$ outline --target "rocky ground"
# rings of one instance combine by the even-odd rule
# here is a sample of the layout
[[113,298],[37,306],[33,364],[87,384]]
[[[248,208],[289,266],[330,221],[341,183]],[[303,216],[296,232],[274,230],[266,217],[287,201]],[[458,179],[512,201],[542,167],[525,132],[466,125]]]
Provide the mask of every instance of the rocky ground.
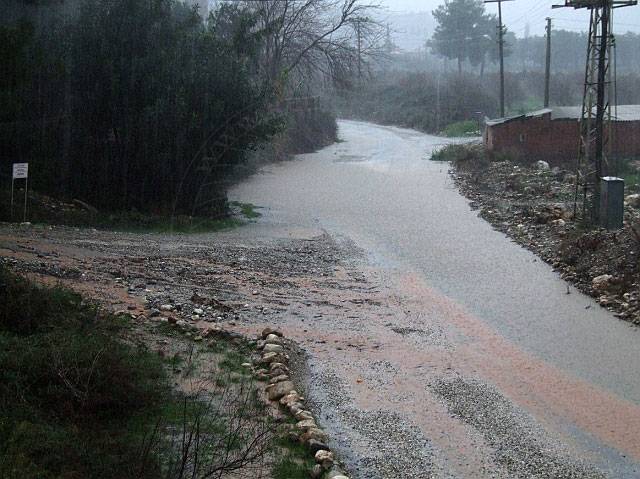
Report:
[[[284,339],[281,330],[265,326],[280,324],[282,315],[294,302],[300,309],[313,310],[313,319],[323,318],[322,308],[342,308],[333,301],[338,291],[358,291],[362,276],[349,266],[356,253],[347,245],[339,245],[325,233],[312,238],[279,240],[271,238],[240,243],[237,238],[220,235],[143,235],[54,226],[13,225],[0,225],[0,260],[13,270],[44,284],[60,284],[78,291],[115,313],[132,320],[138,339],[163,357],[185,356],[184,343],[169,336],[148,335],[145,330],[177,332],[200,347],[219,348],[221,338],[241,345],[247,342],[259,350],[253,365],[247,364],[258,380],[266,383],[265,396],[275,408],[276,417],[288,411],[291,419],[289,438],[306,445],[317,466],[310,470],[311,477],[319,477],[329,470],[331,477],[346,478],[328,443],[329,437],[315,422],[313,415],[304,405],[303,388],[306,381],[305,354],[294,342]],[[306,314],[291,312],[301,316],[299,324],[304,325]],[[365,299],[352,299],[357,304],[363,304]],[[176,378],[176,387],[184,386]]]
[[[271,234],[269,225],[215,234],[187,235],[134,234],[61,227],[1,224],[0,229],[0,258],[15,270],[46,284],[65,284],[99,301],[105,307],[130,317],[131,321],[180,330],[198,344],[207,345],[222,333],[232,340],[260,335],[255,346],[262,349],[251,369],[257,377],[275,386],[267,386],[266,394],[297,420],[290,434],[308,446],[316,463],[311,473],[317,478],[328,468],[328,477],[345,476],[340,461],[351,477],[362,479],[484,477],[601,477],[600,473],[585,466],[557,447],[557,440],[541,433],[521,434],[530,428],[531,418],[501,394],[476,378],[472,365],[458,364],[446,313],[425,316],[418,312],[439,306],[422,293],[410,299],[387,287],[375,269],[368,268],[364,254],[348,240],[333,237],[319,230],[288,230],[286,235]],[[537,466],[549,474],[537,476],[530,468],[534,458]],[[465,380],[449,381],[455,371]],[[266,327],[277,328],[271,336]]]
[[[464,167],[452,169],[451,173],[458,187],[471,201],[471,206],[479,211],[479,215],[520,244],[534,252],[560,272],[563,278],[572,283],[580,290],[596,298],[601,305],[615,312],[616,316],[636,324],[640,323],[640,197],[632,189],[626,197],[624,227],[617,231],[585,228],[579,218],[574,220],[574,204],[575,176],[571,172],[557,168],[550,169],[546,163],[525,166],[506,161],[490,162],[478,168],[470,167],[468,161]],[[579,200],[578,211],[579,217],[583,203]]]

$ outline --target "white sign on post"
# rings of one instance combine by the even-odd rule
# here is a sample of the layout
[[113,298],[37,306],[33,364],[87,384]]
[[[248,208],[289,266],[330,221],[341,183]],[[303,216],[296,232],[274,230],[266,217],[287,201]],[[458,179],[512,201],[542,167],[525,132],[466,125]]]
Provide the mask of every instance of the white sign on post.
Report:
[[16,179],[25,179],[25,188],[23,216],[23,222],[26,222],[27,205],[28,179],[28,163],[13,163],[13,171],[11,193],[11,207],[10,212],[11,218],[13,221],[14,198],[14,184]]
[[24,179],[28,178],[28,163],[14,163],[13,166],[13,179]]

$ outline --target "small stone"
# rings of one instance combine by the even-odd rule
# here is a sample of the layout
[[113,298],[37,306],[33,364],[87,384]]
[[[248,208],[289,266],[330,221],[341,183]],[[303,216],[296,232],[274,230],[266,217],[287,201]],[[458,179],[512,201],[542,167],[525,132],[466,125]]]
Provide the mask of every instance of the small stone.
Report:
[[263,355],[260,362],[263,364],[268,364],[274,362],[282,362],[282,361],[287,359],[284,355],[280,353],[270,352]]
[[276,362],[274,362],[270,364],[270,371],[272,371],[278,369],[284,370],[288,373],[289,371],[287,367],[287,366],[282,363]]
[[278,336],[274,334],[269,334],[265,339],[265,341],[266,343],[275,344],[281,345],[282,343],[282,339]]
[[174,308],[173,305],[169,304],[164,304],[160,306],[160,310],[163,311],[173,311]]
[[296,391],[291,391],[286,395],[281,398],[280,399],[280,404],[284,406],[290,407],[290,405],[299,402],[300,398]]
[[264,354],[265,353],[284,353],[284,349],[281,345],[275,344],[266,344],[263,349]]
[[[317,427],[307,429],[301,437],[301,441],[306,442],[313,440],[318,442],[325,443],[328,441],[328,435],[324,431]],[[318,448],[319,449],[329,449],[328,447]]]
[[[320,450],[326,449],[328,446],[323,442],[319,441],[315,439],[309,439],[306,443],[310,450],[314,453]],[[306,434],[305,432],[301,438],[305,436]]]
[[541,160],[536,162],[536,168],[541,171],[546,171],[550,170],[550,166],[548,162]]
[[280,382],[286,381],[290,379],[288,375],[284,374],[277,376],[270,379],[269,382],[270,384],[274,384]]
[[204,313],[203,309],[199,308],[197,308],[193,310],[193,313],[200,316],[204,314]]
[[592,281],[592,286],[595,291],[601,292],[607,290],[611,284],[613,276],[608,274],[604,274],[593,278]]
[[299,429],[306,430],[313,428],[317,428],[317,425],[313,419],[307,419],[309,420],[304,420],[297,423],[296,425]]
[[303,410],[302,411],[298,411],[294,416],[295,416],[296,420],[301,421],[306,420],[313,419],[313,415],[309,411]]
[[288,394],[295,389],[295,385],[290,381],[284,381],[268,386],[268,398],[273,401],[278,400],[284,396]]
[[629,206],[633,207],[634,208],[639,208],[640,206],[640,194],[631,194],[626,196],[625,197],[624,202]]
[[333,453],[327,450],[318,450],[314,456],[316,463],[321,464],[324,470],[329,470],[333,465],[334,461],[334,457]]
[[268,327],[264,329],[263,330],[261,335],[262,339],[266,339],[271,334],[275,335],[279,337],[283,337],[283,333],[278,330]]

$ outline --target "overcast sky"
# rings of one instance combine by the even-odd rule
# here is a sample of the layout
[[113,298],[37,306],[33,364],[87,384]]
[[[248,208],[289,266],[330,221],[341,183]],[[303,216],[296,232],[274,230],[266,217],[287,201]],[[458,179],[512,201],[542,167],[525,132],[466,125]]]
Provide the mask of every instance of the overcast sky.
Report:
[[[579,31],[588,29],[588,13],[584,10],[576,10],[567,8],[551,10],[551,4],[564,4],[564,0],[515,0],[503,2],[503,19],[507,27],[518,36],[523,36],[527,22],[530,24],[530,30],[532,35],[544,33],[545,17],[552,17],[556,26],[563,29]],[[640,32],[640,6],[634,6],[615,10],[614,19],[614,31],[621,33],[628,31]],[[445,1],[442,0],[380,0],[384,6],[395,12],[422,11],[432,11]],[[497,13],[497,4],[487,4],[487,12]]]

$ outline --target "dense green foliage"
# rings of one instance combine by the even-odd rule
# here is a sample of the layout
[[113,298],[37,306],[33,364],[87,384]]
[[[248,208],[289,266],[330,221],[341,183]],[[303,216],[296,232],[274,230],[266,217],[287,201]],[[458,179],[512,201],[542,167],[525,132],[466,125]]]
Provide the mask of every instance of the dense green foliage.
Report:
[[481,131],[480,119],[475,121],[471,120],[460,121],[452,123],[446,126],[442,132],[443,135],[449,137],[456,137],[477,136],[481,136]]
[[144,455],[142,449],[145,436],[167,390],[164,370],[156,356],[116,339],[121,328],[116,319],[99,315],[95,308],[84,303],[79,296],[64,289],[38,287],[0,266],[0,401],[0,476],[8,479],[97,477],[106,478],[134,478],[157,477],[158,466],[150,463],[151,456]]
[[261,37],[252,14],[232,6],[222,6],[205,24],[197,14],[176,0],[69,0],[57,9],[14,0],[9,8],[9,23],[0,26],[0,60],[12,67],[4,70],[0,111],[0,171],[6,185],[11,162],[30,162],[32,184],[37,190],[57,197],[78,198],[105,210],[132,209],[157,213],[173,210],[212,214],[219,213],[224,203],[221,182],[226,172],[244,159],[246,152],[277,132],[282,122],[272,111],[272,86],[258,81],[257,66]]
[[365,119],[384,124],[392,124],[409,127],[428,132],[438,133],[448,125],[455,122],[477,118],[482,115],[492,116],[497,103],[491,93],[478,88],[478,83],[470,78],[454,75],[438,78],[436,74],[418,73],[408,73],[388,76],[381,81],[369,83],[356,92],[349,93],[347,98],[343,98],[340,104],[341,113],[350,117]]
[[497,21],[495,16],[485,13],[485,6],[481,0],[450,0],[433,11],[433,15],[437,23],[437,27],[429,44],[436,53],[450,59],[456,59],[458,64],[458,71],[462,72],[462,64],[466,61],[472,65],[484,67],[488,54],[493,52],[492,48],[495,43]]

